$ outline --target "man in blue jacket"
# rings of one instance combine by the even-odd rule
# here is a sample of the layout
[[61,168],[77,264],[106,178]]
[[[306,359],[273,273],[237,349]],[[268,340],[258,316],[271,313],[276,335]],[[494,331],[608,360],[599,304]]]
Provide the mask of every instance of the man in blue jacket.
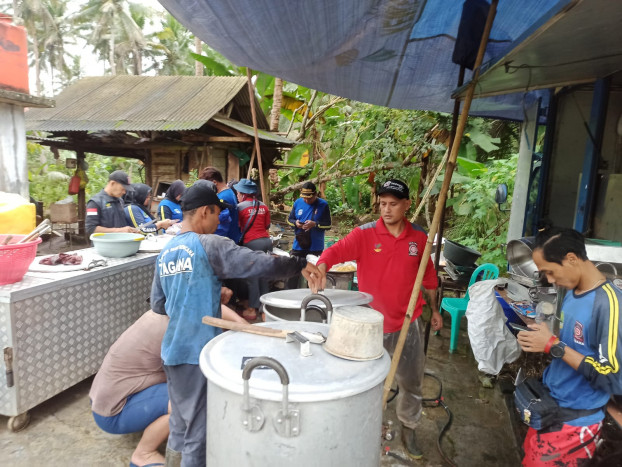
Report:
[[[290,255],[305,258],[308,254],[320,256],[324,249],[324,244],[325,232],[331,228],[331,218],[329,205],[325,200],[318,197],[316,185],[311,182],[306,182],[301,189],[300,197],[295,201],[287,220],[288,224],[294,227],[295,237]],[[288,288],[297,288],[299,277],[296,276],[289,280],[287,284]]]
[[198,365],[200,352],[207,342],[220,333],[220,329],[202,324],[202,316],[221,317],[221,280],[228,278],[260,277],[268,279],[283,279],[301,271],[313,290],[317,291],[321,281],[319,270],[302,258],[279,257],[237,246],[233,241],[225,237],[213,235],[218,225],[220,211],[228,207],[207,184],[200,180],[186,190],[181,200],[183,215],[182,229],[178,235],[169,241],[157,259],[151,295],[151,303],[154,312],[168,315],[170,319],[162,344],[162,357],[166,374],[171,405],[170,432],[167,448],[169,457],[181,452],[181,467],[200,467],[206,464],[206,409],[207,385]]
[[288,217],[288,224],[294,227],[296,238],[293,244],[292,255],[302,257],[306,257],[307,254],[320,255],[324,249],[324,242],[325,232],[331,228],[331,220],[330,209],[327,202],[317,196],[317,189],[314,183],[306,181],[301,190],[300,198],[296,200]]

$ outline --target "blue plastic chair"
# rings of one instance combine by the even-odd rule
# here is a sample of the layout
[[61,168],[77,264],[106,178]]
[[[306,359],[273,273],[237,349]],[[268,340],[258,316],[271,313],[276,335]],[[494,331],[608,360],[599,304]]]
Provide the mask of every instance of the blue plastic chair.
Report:
[[496,279],[499,275],[499,268],[493,264],[487,263],[476,268],[470,279],[466,293],[465,298],[442,298],[440,309],[441,316],[445,309],[451,316],[451,329],[450,348],[449,350],[452,354],[456,350],[459,333],[460,323],[462,318],[465,314],[469,300],[469,293],[468,288],[476,282],[482,280]]

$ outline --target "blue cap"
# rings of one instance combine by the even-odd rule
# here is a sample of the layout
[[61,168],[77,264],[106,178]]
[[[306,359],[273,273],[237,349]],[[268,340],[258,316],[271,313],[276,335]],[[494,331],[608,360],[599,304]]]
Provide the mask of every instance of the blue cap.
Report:
[[257,184],[248,179],[243,178],[236,184],[232,187],[238,192],[246,194],[253,194],[257,193]]

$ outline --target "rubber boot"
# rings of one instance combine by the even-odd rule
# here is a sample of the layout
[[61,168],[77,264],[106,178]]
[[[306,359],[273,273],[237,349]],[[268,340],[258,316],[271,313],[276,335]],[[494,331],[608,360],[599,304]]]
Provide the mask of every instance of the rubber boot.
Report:
[[420,459],[423,457],[423,453],[417,444],[415,433],[416,430],[402,426],[402,439],[404,447],[407,451],[410,456],[415,459]]
[[165,467],[181,467],[182,454],[181,452],[173,450],[168,447],[167,446],[165,456]]

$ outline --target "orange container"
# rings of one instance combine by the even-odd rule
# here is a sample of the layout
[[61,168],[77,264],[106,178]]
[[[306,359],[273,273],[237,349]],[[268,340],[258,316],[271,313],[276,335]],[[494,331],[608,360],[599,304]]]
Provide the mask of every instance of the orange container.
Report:
[[27,38],[25,28],[11,24],[11,16],[4,14],[0,14],[0,88],[27,94],[29,93],[28,76],[27,47]]

